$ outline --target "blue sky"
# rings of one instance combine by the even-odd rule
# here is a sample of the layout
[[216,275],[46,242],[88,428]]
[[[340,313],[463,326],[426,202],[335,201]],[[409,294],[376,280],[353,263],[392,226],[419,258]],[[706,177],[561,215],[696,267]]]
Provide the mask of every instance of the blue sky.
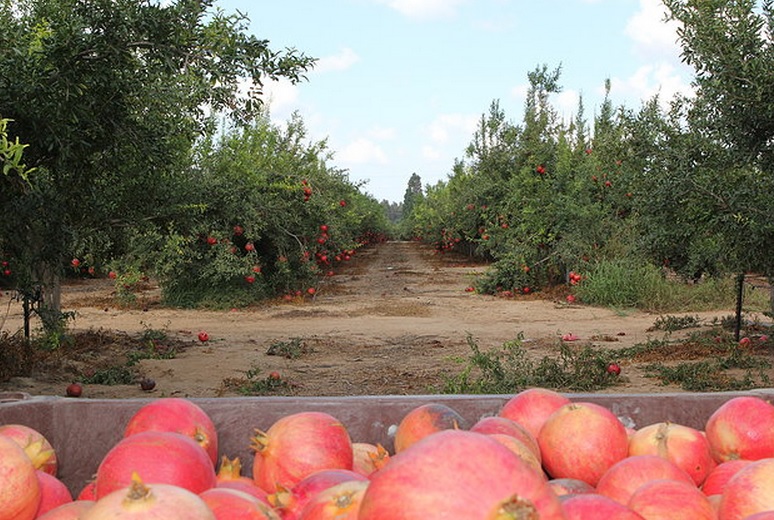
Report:
[[416,171],[426,186],[448,178],[456,157],[461,159],[482,114],[487,112],[492,101],[498,99],[509,120],[520,124],[528,73],[544,63],[550,68],[562,65],[562,93],[556,96],[553,104],[569,118],[576,111],[579,95],[583,95],[586,117],[591,119],[601,103],[605,79],[611,79],[613,104],[635,108],[658,92],[665,101],[677,92],[689,93],[692,72],[680,62],[674,26],[663,21],[664,10],[660,0],[284,0],[280,1],[220,0],[217,5],[227,12],[241,11],[251,18],[250,31],[260,38],[268,39],[275,50],[293,47],[320,60],[305,82],[294,86],[284,81],[267,85],[266,92],[272,119],[282,125],[294,110],[300,113],[313,140],[327,139],[334,156],[330,165],[346,169],[352,182],[366,182],[362,189],[380,200],[402,201],[409,177]]

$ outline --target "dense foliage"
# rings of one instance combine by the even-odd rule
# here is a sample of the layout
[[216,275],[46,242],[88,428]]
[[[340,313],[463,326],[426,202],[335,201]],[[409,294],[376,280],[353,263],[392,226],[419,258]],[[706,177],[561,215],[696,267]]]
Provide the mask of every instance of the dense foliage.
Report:
[[696,97],[675,99],[666,110],[656,97],[635,110],[615,106],[608,95],[591,123],[586,120],[582,100],[573,121],[561,121],[550,97],[560,91],[561,70],[540,66],[528,75],[530,85],[521,125],[510,122],[496,100],[482,119],[463,160],[457,161],[448,180],[429,187],[410,215],[409,234],[435,244],[440,252],[454,250],[494,260],[495,269],[477,287],[483,292],[529,292],[547,285],[571,281],[570,272],[588,273],[602,265],[628,265],[632,275],[649,265],[695,280],[707,275],[753,272],[774,276],[774,165],[772,161],[774,90],[771,1],[757,11],[753,1],[665,2],[682,25],[680,34],[686,61],[696,66]]

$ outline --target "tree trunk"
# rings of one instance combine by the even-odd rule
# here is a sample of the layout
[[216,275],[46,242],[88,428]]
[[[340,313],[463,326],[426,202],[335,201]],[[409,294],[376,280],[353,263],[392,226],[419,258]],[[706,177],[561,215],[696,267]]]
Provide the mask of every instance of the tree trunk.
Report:
[[47,262],[41,261],[35,267],[34,272],[35,278],[41,286],[41,300],[39,304],[39,313],[43,327],[46,332],[52,332],[61,328],[61,278],[57,269]]

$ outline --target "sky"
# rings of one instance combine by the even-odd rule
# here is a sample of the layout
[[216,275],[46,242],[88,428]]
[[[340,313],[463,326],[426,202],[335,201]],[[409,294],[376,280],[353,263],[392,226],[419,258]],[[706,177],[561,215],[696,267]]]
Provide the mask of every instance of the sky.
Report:
[[483,113],[497,100],[510,122],[521,124],[529,72],[545,65],[551,70],[561,65],[560,92],[551,101],[563,117],[572,118],[582,95],[586,119],[592,120],[603,100],[605,80],[610,80],[612,104],[636,109],[657,93],[664,104],[677,93],[691,94],[692,71],[681,62],[675,24],[664,21],[665,10],[660,0],[219,0],[216,5],[227,13],[242,12],[250,18],[249,32],[269,41],[273,51],[293,48],[318,60],[307,81],[294,85],[287,81],[266,83],[265,97],[272,120],[282,127],[294,111],[301,115],[312,142],[326,139],[333,157],[328,166],[346,170],[350,180],[378,200],[402,202],[411,173],[418,173],[424,186],[448,179],[456,159],[462,159]]

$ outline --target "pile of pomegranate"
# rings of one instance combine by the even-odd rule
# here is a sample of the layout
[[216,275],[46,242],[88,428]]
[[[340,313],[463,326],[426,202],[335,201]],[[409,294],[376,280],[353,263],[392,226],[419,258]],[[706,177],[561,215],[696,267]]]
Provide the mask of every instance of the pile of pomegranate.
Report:
[[75,498],[57,476],[57,450],[38,432],[21,424],[0,425],[0,520],[105,520],[109,519],[192,520],[391,520],[398,519],[515,520],[594,519],[617,520],[774,520],[774,405],[756,396],[731,397],[710,416],[703,431],[667,421],[629,430],[609,409],[593,403],[573,401],[551,390],[532,388],[514,395],[497,413],[470,424],[448,404],[428,403],[412,409],[396,426],[392,453],[380,445],[354,441],[343,424],[328,413],[309,411],[286,415],[252,438],[254,457],[251,474],[245,474],[239,459],[219,455],[217,429],[208,415],[194,402],[179,398],[161,398],[147,403],[132,416],[121,439],[103,458],[94,477]]

